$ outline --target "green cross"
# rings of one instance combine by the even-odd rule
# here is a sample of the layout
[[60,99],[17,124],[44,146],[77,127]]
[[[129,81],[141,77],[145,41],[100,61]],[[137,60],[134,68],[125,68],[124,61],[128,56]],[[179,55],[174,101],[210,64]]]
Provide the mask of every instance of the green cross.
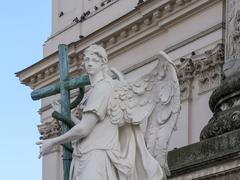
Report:
[[[61,93],[61,97],[60,101],[61,105],[61,113],[54,111],[51,115],[56,119],[62,121],[62,134],[66,133],[70,128],[74,126],[74,124],[71,119],[71,109],[75,107],[79,104],[83,97],[84,91],[84,86],[89,85],[90,83],[88,75],[84,75],[73,78],[69,78],[68,57],[68,50],[67,45],[61,44],[58,47],[59,54],[60,76],[60,82],[50,85],[46,87],[34,90],[31,94],[32,99],[34,100],[38,100],[42,98],[57,94],[60,92]],[[69,180],[69,173],[72,156],[72,149],[70,143],[66,144],[63,144],[63,164],[64,176],[64,180]],[[71,103],[70,102],[70,90],[75,89],[79,87],[79,94],[77,98]]]

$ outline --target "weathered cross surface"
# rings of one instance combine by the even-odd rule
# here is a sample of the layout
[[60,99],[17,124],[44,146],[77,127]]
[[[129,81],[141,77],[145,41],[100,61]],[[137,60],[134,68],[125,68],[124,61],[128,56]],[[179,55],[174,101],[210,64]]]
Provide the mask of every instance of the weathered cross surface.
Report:
[[[58,47],[59,55],[59,59],[60,81],[55,84],[50,85],[46,87],[35,90],[31,93],[31,96],[33,100],[38,100],[42,98],[61,93],[61,97],[60,101],[61,105],[61,113],[54,111],[52,115],[55,119],[62,121],[62,134],[66,133],[74,124],[71,120],[71,109],[77,106],[80,102],[83,97],[84,91],[84,86],[89,85],[90,83],[89,78],[87,75],[79,76],[74,78],[70,78],[69,76],[68,59],[68,52],[67,45],[61,44]],[[64,180],[69,180],[69,173],[72,156],[72,149],[70,144],[64,144],[63,147],[63,162]],[[79,94],[77,98],[71,103],[70,102],[70,90],[75,89],[79,87]]]

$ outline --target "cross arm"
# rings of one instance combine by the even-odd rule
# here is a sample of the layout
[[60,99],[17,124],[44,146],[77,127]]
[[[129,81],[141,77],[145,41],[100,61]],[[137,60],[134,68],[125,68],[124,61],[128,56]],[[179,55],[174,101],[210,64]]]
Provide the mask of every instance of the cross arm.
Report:
[[[34,100],[38,100],[42,98],[57,94],[60,92],[60,82],[57,82],[57,83],[50,85],[46,87],[34,90],[31,94],[32,99]],[[75,88],[83,87],[90,84],[89,76],[87,75],[82,75],[74,78],[70,78],[66,83],[65,86],[68,90],[77,89]]]

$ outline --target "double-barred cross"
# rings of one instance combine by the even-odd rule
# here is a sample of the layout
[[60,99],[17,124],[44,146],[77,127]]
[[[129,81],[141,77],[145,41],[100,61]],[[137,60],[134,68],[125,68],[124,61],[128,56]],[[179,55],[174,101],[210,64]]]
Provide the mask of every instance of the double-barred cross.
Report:
[[[51,115],[56,119],[62,121],[61,133],[63,134],[67,132],[70,128],[74,126],[74,124],[71,120],[71,110],[79,104],[83,97],[84,91],[84,86],[88,85],[90,84],[89,77],[86,75],[79,76],[74,78],[70,78],[69,76],[68,57],[68,50],[67,45],[61,44],[58,46],[59,58],[60,81],[56,83],[43,88],[38,89],[34,90],[31,94],[32,99],[34,100],[38,100],[42,98],[46,97],[60,93],[61,95],[60,104],[61,102],[61,113],[54,111]],[[63,144],[63,164],[64,180],[69,180],[69,173],[72,156],[72,149],[70,144]],[[79,94],[77,98],[71,103],[70,102],[70,90],[75,89],[79,87]]]

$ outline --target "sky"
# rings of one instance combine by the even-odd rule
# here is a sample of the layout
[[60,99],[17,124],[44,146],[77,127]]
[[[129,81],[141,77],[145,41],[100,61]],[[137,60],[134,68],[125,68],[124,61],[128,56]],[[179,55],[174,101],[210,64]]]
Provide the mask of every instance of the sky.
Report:
[[40,122],[40,117],[37,112],[40,107],[40,101],[33,101],[30,96],[32,90],[28,87],[20,83],[19,79],[15,75],[15,73],[33,64],[42,59],[42,46],[45,40],[50,36],[51,30],[51,0],[36,1],[32,0],[24,0],[6,1],[8,0],[0,2],[0,63],[0,77],[1,81],[0,90],[0,101],[1,99],[0,109],[0,180],[41,180],[42,176],[41,159],[38,158],[39,147],[35,144],[39,139],[40,136],[37,127]]

